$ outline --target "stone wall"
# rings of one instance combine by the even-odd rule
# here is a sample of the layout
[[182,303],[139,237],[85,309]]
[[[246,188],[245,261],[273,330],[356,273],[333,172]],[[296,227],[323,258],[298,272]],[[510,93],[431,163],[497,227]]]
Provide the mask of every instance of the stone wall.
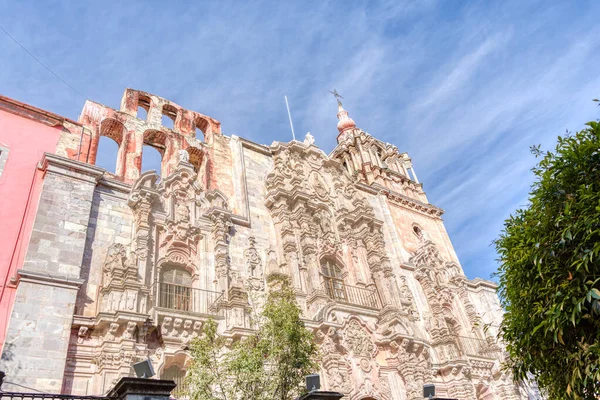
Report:
[[[83,283],[80,276],[94,188],[103,171],[95,167],[46,154],[41,163],[46,172],[38,208],[24,265],[19,271],[18,285],[0,367],[10,377],[10,381],[31,387],[52,391],[59,391],[62,383],[77,291]],[[19,387],[5,387],[2,389],[19,391]]]
[[[359,130],[340,106],[339,144],[329,156],[313,144],[315,138],[263,146],[235,136],[223,136],[218,121],[184,109],[165,99],[128,88],[119,111],[91,102],[85,104],[82,121],[90,131],[91,154],[99,135],[115,137],[121,147],[116,177],[93,166],[54,156],[46,156],[44,185],[25,263],[22,269],[2,364],[12,380],[43,390],[80,394],[103,394],[121,377],[131,373],[130,364],[149,357],[159,377],[167,370],[184,372],[190,360],[188,346],[209,318],[218,321],[220,333],[232,342],[254,331],[253,318],[269,289],[268,276],[288,275],[294,284],[307,327],[312,330],[323,354],[321,375],[324,388],[343,392],[349,399],[412,400],[419,398],[424,383],[435,383],[441,396],[462,399],[522,399],[513,382],[497,368],[503,358],[501,345],[494,337],[502,314],[491,282],[466,279],[442,220],[442,211],[429,203],[407,155]],[[142,142],[165,146],[161,176],[140,170]],[[171,112],[175,119],[173,130],[160,126],[161,109]],[[148,119],[140,121],[136,113],[137,105],[148,107]],[[203,125],[204,143],[195,137],[194,124]],[[34,378],[32,372],[44,357],[50,361]]]

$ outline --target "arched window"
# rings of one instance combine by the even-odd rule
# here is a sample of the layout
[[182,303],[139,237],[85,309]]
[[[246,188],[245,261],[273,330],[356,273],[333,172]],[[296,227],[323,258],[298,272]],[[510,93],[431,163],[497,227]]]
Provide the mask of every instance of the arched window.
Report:
[[149,145],[143,145],[142,150],[142,160],[141,171],[142,173],[151,170],[155,170],[160,177],[161,174],[162,160],[162,156],[159,150],[153,146]]
[[344,161],[343,163],[343,167],[348,171],[346,172],[351,173],[350,169],[348,165],[347,161]]
[[144,132],[143,138],[142,157],[141,172],[147,172],[145,171],[155,170],[159,176],[162,175],[162,158],[166,150],[167,144],[167,137],[164,132],[153,130],[148,130]]
[[170,268],[164,270],[161,275],[160,288],[160,307],[185,311],[192,311],[193,298],[192,287],[192,277],[190,273],[184,270],[176,268]]
[[177,118],[177,109],[169,104],[165,104],[162,109],[162,125],[172,130],[174,130],[174,124]]
[[324,275],[325,288],[328,295],[331,299],[347,302],[347,297],[346,288],[344,283],[341,269],[333,262],[327,259],[322,262],[321,266],[323,277]]
[[413,226],[413,231],[416,236],[421,239],[422,237],[422,231],[417,225]]
[[188,388],[184,379],[186,375],[186,370],[182,368],[178,365],[172,365],[162,371],[161,376],[161,380],[172,380],[177,384],[176,388],[175,393],[178,397],[184,397],[189,395],[187,392]]
[[207,130],[209,126],[208,121],[205,119],[200,117],[196,117],[194,121],[195,128],[196,134],[196,138],[199,140],[206,141],[205,133]]
[[119,151],[119,144],[112,138],[108,136],[101,136],[99,139],[96,160],[96,165],[107,170],[115,175],[116,171],[117,160]]
[[147,119],[151,104],[151,102],[150,98],[146,96],[140,95],[138,99],[138,101],[137,118],[142,120],[147,121]]

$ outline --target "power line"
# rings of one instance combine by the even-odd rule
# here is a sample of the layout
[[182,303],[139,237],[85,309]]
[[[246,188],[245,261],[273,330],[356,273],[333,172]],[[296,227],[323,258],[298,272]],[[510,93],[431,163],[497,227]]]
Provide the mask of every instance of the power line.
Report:
[[75,88],[71,85],[65,81],[58,75],[54,72],[45,64],[41,61],[29,51],[8,32],[0,25],[0,29],[14,42],[20,47],[30,56],[47,70],[59,80],[64,84],[70,88],[79,95],[84,98],[86,97]]

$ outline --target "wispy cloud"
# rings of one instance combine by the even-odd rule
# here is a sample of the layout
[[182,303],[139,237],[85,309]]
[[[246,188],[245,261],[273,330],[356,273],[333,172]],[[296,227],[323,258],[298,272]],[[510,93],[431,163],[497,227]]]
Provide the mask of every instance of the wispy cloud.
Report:
[[[467,275],[487,277],[496,269],[494,251],[488,244],[497,236],[507,215],[526,201],[534,160],[528,151],[529,145],[541,143],[548,148],[564,129],[578,129],[584,121],[598,117],[597,109],[589,100],[599,95],[600,79],[596,71],[600,61],[600,33],[595,16],[600,12],[597,2],[534,1],[526,4],[513,0],[491,4],[486,2],[390,1],[359,3],[344,1],[318,2],[208,2],[180,3],[91,1],[75,5],[70,1],[43,3],[32,1],[0,3],[0,23],[38,57],[89,98],[117,108],[124,87],[133,87],[152,92],[221,120],[225,134],[236,134],[264,144],[291,138],[283,96],[288,95],[298,137],[310,130],[326,153],[335,146],[336,103],[327,91],[335,87],[345,97],[344,104],[360,127],[410,153],[431,201],[446,210],[445,221]],[[44,70],[1,34],[2,67],[0,71],[0,93],[76,119],[84,101]]]

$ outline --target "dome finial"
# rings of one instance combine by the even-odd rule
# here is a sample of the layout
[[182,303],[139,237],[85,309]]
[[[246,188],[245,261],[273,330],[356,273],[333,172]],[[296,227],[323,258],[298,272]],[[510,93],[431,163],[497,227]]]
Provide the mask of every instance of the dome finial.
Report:
[[336,99],[338,104],[338,107],[342,107],[342,103],[340,99],[344,99],[343,98],[336,90],[337,89],[332,89],[334,90],[329,92],[332,93]]
[[339,120],[337,127],[339,132],[341,133],[347,130],[355,128],[356,126],[355,122],[348,116],[348,112],[343,108],[342,104],[343,103],[339,100],[344,98],[334,89],[329,93],[332,93],[336,99],[338,104],[338,111],[337,116]]

